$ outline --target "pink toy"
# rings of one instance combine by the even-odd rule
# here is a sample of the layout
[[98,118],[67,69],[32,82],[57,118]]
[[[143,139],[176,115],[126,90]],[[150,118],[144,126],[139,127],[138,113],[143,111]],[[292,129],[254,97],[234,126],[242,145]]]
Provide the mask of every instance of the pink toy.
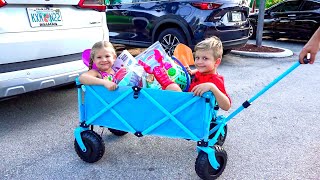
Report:
[[127,72],[126,68],[120,68],[115,74],[113,78],[113,82],[117,83],[117,84],[124,78],[127,73]]
[[155,59],[158,63],[159,64],[153,67],[153,68],[144,62],[140,60],[137,62],[142,66],[143,66],[145,71],[150,74],[154,74],[154,76],[159,83],[161,85],[162,89],[166,89],[167,86],[173,83],[174,83],[169,77],[166,72],[164,68],[168,69],[173,66],[169,63],[163,62],[163,58],[160,53],[157,49],[154,49],[154,55]]
[[[90,61],[90,53],[91,49],[87,49],[83,51],[82,55],[82,59],[84,63],[87,67],[89,67]],[[93,64],[92,69],[96,69],[97,71],[97,68],[95,64]]]

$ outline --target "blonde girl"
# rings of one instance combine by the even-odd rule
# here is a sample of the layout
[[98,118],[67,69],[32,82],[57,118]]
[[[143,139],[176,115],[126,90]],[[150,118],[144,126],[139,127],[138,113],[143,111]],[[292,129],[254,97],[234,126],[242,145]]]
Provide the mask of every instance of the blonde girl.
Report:
[[[114,90],[117,88],[117,84],[112,81],[113,76],[115,75],[115,71],[112,68],[113,65],[116,59],[116,52],[113,46],[110,42],[104,41],[100,41],[95,43],[91,49],[90,55],[90,59],[89,70],[81,75],[80,75],[79,79],[82,84],[95,85],[102,85],[106,87],[106,88],[110,90]],[[92,69],[93,65],[94,64],[95,64],[97,68],[98,69]]]

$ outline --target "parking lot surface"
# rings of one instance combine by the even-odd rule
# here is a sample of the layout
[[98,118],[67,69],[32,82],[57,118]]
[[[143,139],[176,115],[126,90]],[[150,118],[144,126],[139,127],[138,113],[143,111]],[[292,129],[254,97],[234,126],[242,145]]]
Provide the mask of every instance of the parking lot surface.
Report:
[[[190,180],[199,179],[194,170],[194,165],[197,155],[195,142],[178,139],[170,139],[161,137],[149,136],[138,138],[130,133],[120,138],[113,135],[105,129],[102,135],[106,148],[106,152],[100,161],[93,164],[83,162],[77,155],[73,147],[74,139],[73,132],[78,123],[78,116],[76,88],[62,88],[30,93],[16,98],[0,102],[1,123],[0,130],[1,161],[0,166],[0,179],[113,179],[117,180],[136,179],[145,180],[166,179],[183,179]],[[243,111],[228,123],[228,136],[223,146],[228,154],[228,162],[225,170],[219,179],[319,179],[320,171],[320,130],[319,118],[320,114],[320,85],[320,55],[318,55],[315,65],[302,65],[295,70],[254,102],[249,108]],[[276,41],[278,42],[266,41],[266,45],[275,45],[292,50],[296,54],[288,58],[276,58],[260,59],[237,56],[231,54],[224,57],[218,72],[224,76],[227,90],[232,99],[232,109],[227,112],[219,111],[220,114],[228,115],[241,105],[244,101],[253,96],[265,86],[297,61],[297,56],[304,43]],[[102,133],[102,128],[95,128],[98,133]]]

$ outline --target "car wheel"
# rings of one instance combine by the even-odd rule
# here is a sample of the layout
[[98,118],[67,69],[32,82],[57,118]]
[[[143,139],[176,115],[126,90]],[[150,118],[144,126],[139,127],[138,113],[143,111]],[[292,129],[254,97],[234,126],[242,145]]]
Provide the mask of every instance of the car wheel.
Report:
[[170,57],[171,55],[172,57],[175,47],[180,43],[182,43],[187,45],[187,41],[185,36],[183,32],[180,30],[176,28],[168,28],[170,29],[165,29],[165,30],[161,32],[157,40],[161,43],[163,47]]
[[227,49],[223,50],[223,55],[229,54],[231,51],[231,49]]
[[256,28],[253,23],[249,21],[249,31],[248,35],[249,39],[255,39],[256,37]]

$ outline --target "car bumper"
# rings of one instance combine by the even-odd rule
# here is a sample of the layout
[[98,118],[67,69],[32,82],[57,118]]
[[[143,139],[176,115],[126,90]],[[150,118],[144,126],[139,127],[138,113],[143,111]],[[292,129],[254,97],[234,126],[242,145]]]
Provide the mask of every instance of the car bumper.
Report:
[[240,26],[242,27],[233,27],[226,29],[217,29],[215,24],[213,23],[208,23],[204,24],[201,28],[196,31],[195,30],[194,36],[193,47],[199,42],[206,38],[210,37],[215,36],[219,37],[223,44],[224,49],[231,49],[233,48],[242,46],[247,43],[248,39],[249,29],[249,23],[245,22]]
[[21,70],[19,71],[14,71],[0,74],[0,98],[4,98],[29,92],[56,86],[69,83],[74,82],[76,77],[77,77],[82,73],[88,70],[88,69],[84,64],[82,60],[75,61],[53,65],[34,68]]

